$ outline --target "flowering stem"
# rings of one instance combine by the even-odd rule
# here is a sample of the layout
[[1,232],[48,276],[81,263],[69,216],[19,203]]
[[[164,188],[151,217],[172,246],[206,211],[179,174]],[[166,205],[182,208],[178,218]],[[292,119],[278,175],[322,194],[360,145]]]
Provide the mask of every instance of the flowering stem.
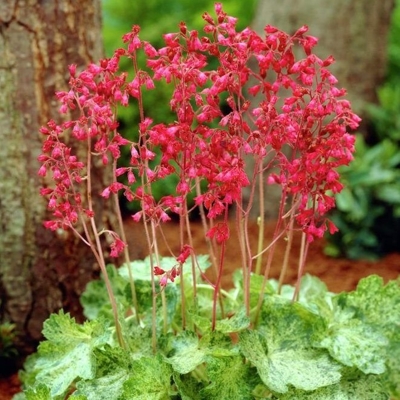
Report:
[[[197,285],[198,285],[196,277],[196,263],[195,256],[193,253],[193,239],[190,227],[189,213],[186,213],[185,217],[186,229],[189,245],[191,249],[190,255],[192,272],[192,277],[193,299],[193,306],[197,305],[196,304],[197,292]],[[182,265],[181,264],[180,269],[182,269]]]
[[[96,221],[95,223],[94,217],[90,218],[92,230],[94,235],[97,251],[95,249],[93,245],[91,244],[92,251],[96,257],[103,275],[104,283],[105,281],[106,288],[112,309],[116,331],[117,338],[119,343],[121,347],[125,349],[126,345],[123,337],[119,320],[119,315],[115,298],[107,271],[99,236],[97,232]],[[88,195],[89,209],[92,209],[91,199],[90,176],[90,172],[88,175]]]
[[[156,292],[154,270],[154,262],[153,257],[154,251],[154,247],[156,243],[154,236],[154,224],[152,220],[151,223],[152,238],[150,238],[150,234],[147,221],[144,221],[144,226],[148,244],[149,245],[150,263],[150,268],[152,291],[152,348],[155,355],[157,348],[157,333],[156,329],[157,325],[156,314]],[[158,255],[156,252],[156,258]]]
[[[140,320],[138,310],[138,306],[135,285],[134,278],[130,266],[130,260],[128,248],[126,245],[124,248],[124,254],[125,262],[127,266],[130,286],[132,299],[132,303],[135,310],[135,315],[136,321],[139,325]],[[114,204],[118,221],[119,226],[119,230],[121,237],[122,241],[126,244],[127,240],[122,218],[118,194],[113,194],[114,200]],[[115,175],[116,164],[117,160],[115,159],[113,163],[113,170]]]
[[[103,275],[108,295],[112,309],[116,330],[117,339],[121,347],[125,349],[126,345],[122,334],[116,301],[108,275],[99,236],[94,216],[90,218],[92,230],[95,240],[97,251],[93,245],[90,246],[98,262]],[[91,160],[92,156],[91,149],[91,139],[90,135],[87,135],[87,182],[87,195],[88,209],[93,212],[92,194],[91,171]],[[87,231],[89,241],[91,244],[90,236]]]
[[264,243],[265,221],[264,198],[264,176],[262,168],[258,174],[259,180],[259,208],[258,227],[259,225],[258,235],[257,254],[260,254],[256,259],[255,274],[260,275],[261,273],[261,267],[263,258],[262,255],[262,251]]
[[225,251],[225,242],[221,242],[221,251],[219,263],[219,269],[214,290],[213,298],[212,319],[212,331],[214,331],[216,326],[217,314],[217,304],[220,292],[220,287],[222,275],[224,261]]
[[281,230],[281,226],[283,213],[285,202],[285,197],[286,199],[285,193],[283,193],[281,199],[280,207],[278,217],[273,236],[271,246],[269,250],[266,267],[265,268],[263,281],[256,310],[254,324],[257,325],[259,316],[261,309],[263,303],[266,285],[268,281],[271,266],[276,246],[277,240],[282,234]]
[[[214,241],[207,237],[207,233],[209,230],[209,226],[205,212],[203,204],[199,204],[199,212],[203,228],[204,235],[208,251],[210,257],[210,261],[216,276],[217,276],[218,272],[218,266],[215,248]],[[201,192],[199,180],[197,177],[196,182],[196,187],[195,185],[197,195],[200,196]]]
[[299,295],[301,282],[301,279],[304,273],[305,265],[306,260],[309,246],[309,242],[306,238],[306,234],[302,233],[299,261],[297,279],[293,296],[293,301],[297,300]]
[[247,315],[249,315],[250,309],[250,272],[248,266],[248,261],[246,256],[247,252],[246,251],[244,222],[243,213],[238,205],[236,211],[236,229],[238,233],[238,238],[240,249],[242,270],[243,276],[244,303]]
[[[184,278],[183,263],[181,263],[180,266],[180,281],[181,303],[181,311],[182,325],[182,329],[185,330],[186,328],[186,308]],[[184,220],[186,202],[184,202],[181,206],[180,213],[179,226],[180,236],[180,240],[181,248],[183,248],[184,240],[185,218]],[[187,208],[186,211],[187,213]]]
[[287,239],[287,243],[285,251],[284,258],[282,265],[281,271],[280,272],[278,288],[278,293],[280,293],[287,270],[288,266],[290,253],[292,248],[293,239],[294,217],[294,210],[293,208],[290,217],[289,226],[287,230],[288,232]]

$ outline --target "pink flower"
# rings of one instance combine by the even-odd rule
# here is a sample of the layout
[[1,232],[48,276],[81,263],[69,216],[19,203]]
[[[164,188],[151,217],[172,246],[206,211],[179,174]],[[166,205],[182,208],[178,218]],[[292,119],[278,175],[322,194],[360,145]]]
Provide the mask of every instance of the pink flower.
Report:
[[155,266],[153,270],[154,270],[154,274],[157,275],[163,275],[165,272],[166,271],[157,266]]
[[220,244],[228,240],[229,238],[229,228],[227,224],[225,223],[218,223],[217,225],[212,228],[207,232],[206,236],[210,238],[215,238],[218,244]]
[[117,237],[116,237],[114,242],[110,245],[111,250],[110,255],[112,257],[119,257],[124,250],[126,246],[126,245],[122,240]]
[[190,254],[192,250],[190,246],[188,245],[184,245],[178,257],[177,256],[177,261],[181,264],[182,264],[186,261]]
[[161,287],[165,287],[166,286],[168,282],[168,279],[167,275],[163,275],[160,279],[160,285]]

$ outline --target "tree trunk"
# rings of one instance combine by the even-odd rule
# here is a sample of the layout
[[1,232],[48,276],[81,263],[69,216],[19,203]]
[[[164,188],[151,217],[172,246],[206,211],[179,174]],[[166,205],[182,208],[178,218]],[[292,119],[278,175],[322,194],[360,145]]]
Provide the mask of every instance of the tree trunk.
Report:
[[[39,196],[40,179],[37,174],[39,166],[37,158],[41,152],[42,138],[37,130],[50,119],[59,120],[57,112],[59,105],[55,100],[54,92],[66,89],[69,76],[67,66],[76,63],[78,68],[100,59],[103,53],[101,37],[101,17],[100,0],[63,0],[46,2],[38,0],[1,0],[0,9],[0,220],[0,322],[10,321],[16,325],[21,347],[28,351],[41,337],[42,323],[51,313],[63,307],[79,317],[80,313],[78,297],[87,283],[98,271],[90,251],[70,231],[57,234],[42,227],[42,221],[49,217],[46,210],[46,202]],[[96,172],[100,178],[105,179],[100,170]]]
[[374,2],[369,0],[295,0],[282,0],[278,2],[274,0],[261,0],[259,4],[259,8],[254,21],[254,29],[261,32],[265,24],[271,24],[289,33],[294,32],[302,25],[309,25],[309,34],[320,38],[315,52],[321,59],[333,54],[336,61],[330,69],[339,81],[339,86],[347,88],[348,98],[352,103],[353,108],[361,117],[365,117],[365,103],[375,103],[377,99],[376,89],[382,82],[386,71],[387,41],[392,11],[394,7],[394,0],[382,0]]
[[[309,25],[309,34],[320,39],[314,51],[322,59],[332,54],[336,61],[330,69],[339,81],[338,86],[346,88],[348,93],[347,99],[351,101],[354,111],[364,119],[360,128],[365,134],[368,127],[368,120],[365,110],[366,103],[377,103],[377,96],[376,89],[382,83],[386,69],[387,41],[390,24],[391,13],[394,7],[394,0],[382,0],[378,1],[362,0],[279,0],[260,0],[253,24],[253,29],[262,34],[264,26],[268,24],[275,26],[289,33],[294,32],[303,25]],[[275,184],[266,189],[266,215],[271,218],[276,217],[280,196],[280,189]],[[253,166],[249,165],[249,174]],[[257,218],[257,213],[252,215]]]

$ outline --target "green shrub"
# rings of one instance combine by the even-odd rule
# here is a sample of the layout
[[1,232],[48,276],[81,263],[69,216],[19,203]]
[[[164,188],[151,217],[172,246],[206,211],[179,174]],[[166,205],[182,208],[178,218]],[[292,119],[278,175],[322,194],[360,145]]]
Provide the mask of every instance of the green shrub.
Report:
[[368,146],[361,135],[357,137],[355,158],[350,167],[344,168],[340,171],[345,187],[341,193],[337,195],[337,210],[332,214],[332,219],[339,228],[339,232],[329,238],[329,243],[325,250],[327,254],[334,256],[343,255],[351,259],[366,258],[372,259],[399,248],[400,242],[400,147],[388,138],[373,146]]

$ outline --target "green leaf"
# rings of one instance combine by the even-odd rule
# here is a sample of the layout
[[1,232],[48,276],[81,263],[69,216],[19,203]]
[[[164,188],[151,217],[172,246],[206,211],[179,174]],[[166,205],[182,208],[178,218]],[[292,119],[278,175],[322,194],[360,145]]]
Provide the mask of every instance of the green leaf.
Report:
[[[113,319],[111,307],[104,280],[102,275],[101,279],[92,281],[88,283],[85,290],[80,297],[80,301],[83,307],[85,316],[91,320],[101,317],[111,320]],[[124,278],[120,276],[116,267],[112,265],[107,265],[107,274],[110,280],[114,295],[116,297],[117,301],[123,304],[124,309],[128,309],[130,305],[130,299],[126,295],[127,286],[129,286]]]
[[388,370],[385,374],[387,385],[394,394],[399,397],[400,391],[399,379],[400,373],[400,351],[399,347],[400,339],[399,326],[400,304],[400,279],[395,281],[391,281],[385,285],[382,278],[374,275],[361,279],[355,291],[338,295],[336,300],[339,307],[352,313],[355,319],[362,322],[363,326],[372,327],[373,331],[378,333],[389,341],[389,345],[383,346],[381,341],[375,345],[369,341],[370,346],[367,350],[371,353],[364,356],[369,357],[372,361],[386,363]]
[[129,349],[131,357],[135,358],[139,358],[146,355],[147,356],[153,354],[152,344],[151,337],[152,337],[151,326],[147,326],[143,327],[137,325],[135,319],[130,317],[129,319],[123,321],[121,325],[122,331]]
[[43,384],[39,384],[36,388],[33,389],[29,389],[25,391],[25,399],[28,400],[52,400],[53,398],[51,395],[49,387]]
[[314,341],[325,329],[325,324],[323,318],[300,303],[294,303],[278,296],[267,296],[263,307],[262,318],[259,328],[259,332],[250,332],[246,331],[240,334],[239,346],[245,357],[256,367],[263,382],[270,390],[280,393],[285,393],[292,386],[305,390],[312,390],[338,382],[341,376],[340,372],[341,366],[331,358],[326,351],[313,348]]
[[80,381],[76,383],[77,390],[73,395],[81,395],[85,397],[89,400],[109,400],[118,399],[123,387],[123,385],[130,375],[132,362],[132,355],[118,346],[113,347],[106,344],[103,349],[94,348],[93,355],[96,360],[96,374],[95,379],[85,380]]
[[249,399],[253,399],[252,391],[258,382],[256,381],[254,371],[250,368],[248,364],[243,363],[243,359],[240,355],[235,357],[210,358],[207,363],[207,375],[211,383],[202,390],[203,398],[214,400],[224,400],[239,399],[244,400]]
[[166,363],[160,355],[156,355],[152,357],[143,357],[135,361],[132,366],[132,374],[126,381],[123,386],[122,394],[120,397],[121,400],[170,400],[172,391],[171,384],[172,369],[170,365]]
[[344,380],[339,383],[320,388],[310,393],[305,391],[292,389],[283,395],[278,397],[281,400],[361,400],[389,400],[390,397],[383,387],[378,378],[372,375],[366,376],[358,376],[354,379]]
[[[300,304],[311,312],[322,316],[331,315],[332,305],[332,298],[334,294],[328,291],[326,284],[317,277],[306,274],[301,278],[300,289],[298,296],[298,304]],[[290,285],[282,285],[280,296],[290,301],[293,299],[295,290],[294,286]],[[270,286],[274,288],[274,293],[278,294],[278,281],[270,278],[269,282]]]
[[194,378],[192,377],[191,373],[182,375],[174,371],[173,376],[174,382],[177,388],[182,400],[201,400],[202,396],[200,395],[200,391],[202,387],[202,384]]
[[242,308],[230,318],[226,318],[222,320],[218,320],[216,324],[215,330],[224,333],[239,332],[249,327],[250,323],[250,319],[247,316],[244,308]]
[[125,264],[121,266],[118,270],[119,275],[127,282],[129,282],[129,268],[135,281],[146,281],[151,282],[151,274],[150,265],[151,265],[149,256],[142,260],[138,260],[132,261],[129,265]]
[[400,203],[400,187],[399,183],[400,179],[399,177],[396,181],[391,184],[387,184],[380,187],[379,186],[379,190],[376,191],[376,197],[381,200],[390,204]]
[[361,279],[355,291],[344,293],[338,295],[338,303],[341,307],[353,309],[355,313],[355,317],[366,323],[370,324],[379,329],[383,333],[389,336],[396,333],[398,329],[400,310],[400,279],[392,281],[385,285],[382,278],[376,275],[372,275],[365,278]]
[[117,368],[117,371],[113,373],[109,373],[99,378],[88,381],[81,381],[77,383],[77,392],[74,394],[82,396],[88,400],[114,400],[119,399],[121,393],[123,389],[123,386],[129,377],[129,374],[127,370]]
[[[317,313],[310,311],[308,307],[299,302],[295,302],[277,295],[273,295],[266,298],[262,308],[261,319],[258,330],[268,339],[268,347],[273,349],[288,348],[298,349],[312,346],[316,337],[325,330],[325,320]],[[284,337],[281,332],[285,333]]]
[[23,392],[18,392],[20,393],[16,393],[12,398],[12,400],[26,400],[26,394]]
[[388,352],[387,369],[383,377],[385,386],[389,391],[392,399],[400,399],[400,342],[400,330],[398,330],[395,336],[393,336],[389,346],[388,345],[387,352]]
[[191,372],[199,365],[206,361],[207,349],[200,347],[197,335],[189,331],[184,331],[173,340],[173,355],[166,360],[171,364],[173,369],[181,374],[185,374]]
[[96,361],[93,356],[93,351],[95,348],[103,345],[111,340],[111,335],[102,323],[98,321],[87,322],[82,325],[78,325],[69,315],[60,310],[60,313],[51,315],[49,319],[44,323],[43,333],[47,340],[40,344],[38,350],[38,355],[34,360],[29,372],[35,377],[36,385],[40,383],[48,386],[53,397],[62,395],[71,387],[72,383],[80,379],[90,379],[95,377]]
[[370,326],[358,320],[353,318],[353,314],[347,314],[342,311],[340,315],[337,314],[333,316],[328,333],[329,336],[325,338],[320,342],[320,346],[327,349],[332,357],[346,366],[355,366],[366,374],[372,373],[375,374],[382,374],[385,370],[385,354],[388,341],[385,337]]
[[227,335],[217,331],[205,333],[200,340],[196,333],[189,331],[185,331],[180,334],[172,338],[172,348],[171,355],[166,361],[171,364],[174,371],[178,372],[182,374],[186,374],[193,371],[200,365],[207,362],[211,357],[230,357],[238,354],[238,348],[232,344],[232,339]]
[[275,345],[269,348],[268,341],[255,331],[246,331],[240,334],[240,348],[245,356],[257,369],[261,379],[266,386],[274,392],[283,393],[287,392],[291,386],[301,389],[309,391],[315,390],[319,388],[337,383],[341,377],[339,365],[331,360],[329,356],[326,352],[304,347],[299,343],[300,347],[297,349],[290,347],[285,347],[285,339],[281,332],[281,338],[276,340],[281,344],[280,348]]
[[[264,280],[263,276],[253,273],[250,276],[250,308],[252,309],[256,307],[259,300],[259,297],[262,290]],[[238,304],[244,304],[244,291],[243,272],[240,268],[233,273],[233,278],[234,288],[229,291],[230,295],[235,298]],[[276,293],[274,289],[271,285],[271,280],[267,282],[263,292],[267,295],[269,294]]]

